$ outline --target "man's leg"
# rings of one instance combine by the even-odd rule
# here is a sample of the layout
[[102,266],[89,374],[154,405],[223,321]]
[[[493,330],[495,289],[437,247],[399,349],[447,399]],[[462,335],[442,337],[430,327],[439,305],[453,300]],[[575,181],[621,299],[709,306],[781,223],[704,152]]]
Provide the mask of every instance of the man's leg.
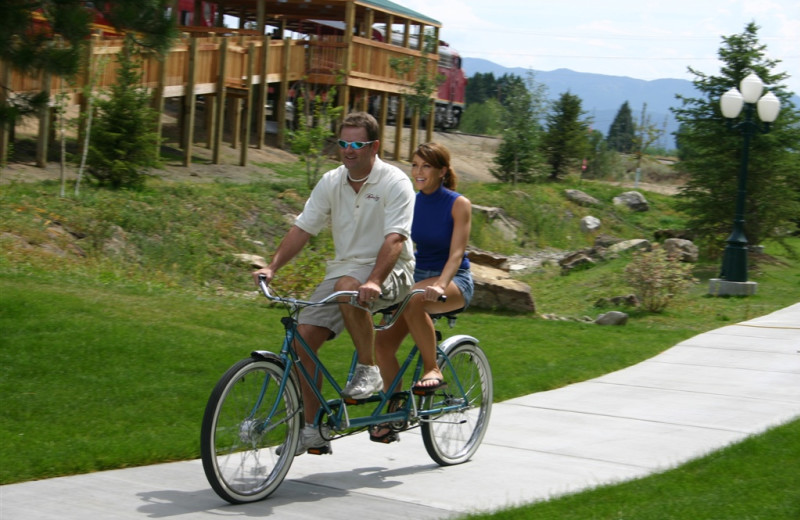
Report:
[[[324,327],[314,325],[300,324],[298,327],[298,332],[313,352],[317,354],[322,345],[331,335],[331,331]],[[300,377],[301,389],[304,406],[304,416],[306,425],[312,425],[320,404],[313,390],[304,377]],[[316,368],[304,348],[295,341],[295,348],[300,358],[303,367],[313,376]],[[319,390],[322,383],[320,375],[315,383]]]
[[[358,362],[364,365],[375,365],[374,344],[374,330],[372,318],[369,312],[348,304],[341,304],[340,306],[345,328],[351,336],[354,346],[357,352]],[[357,291],[362,283],[355,278],[348,276],[344,276],[337,281],[335,291]]]

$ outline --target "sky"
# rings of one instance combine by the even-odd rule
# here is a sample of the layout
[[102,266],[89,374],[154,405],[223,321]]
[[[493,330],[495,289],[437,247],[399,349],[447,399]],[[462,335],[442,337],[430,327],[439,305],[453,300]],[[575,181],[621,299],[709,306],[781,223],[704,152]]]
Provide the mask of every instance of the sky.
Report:
[[792,75],[785,83],[791,91],[800,95],[800,0],[666,0],[602,0],[394,0],[399,4],[442,22],[443,27],[439,37],[465,57],[485,59],[507,67],[520,67],[543,71],[565,68],[580,72],[632,77],[647,80],[670,78],[693,80],[695,76],[688,71],[688,66],[709,75],[718,75],[722,64],[717,58],[723,37],[742,33],[749,22],[759,25],[758,40],[767,46],[767,57],[783,60],[774,70]]

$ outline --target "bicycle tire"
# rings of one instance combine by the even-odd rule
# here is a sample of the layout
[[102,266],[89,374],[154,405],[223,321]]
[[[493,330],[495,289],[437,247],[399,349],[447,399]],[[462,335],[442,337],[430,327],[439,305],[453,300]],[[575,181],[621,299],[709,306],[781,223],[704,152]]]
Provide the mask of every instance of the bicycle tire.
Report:
[[444,350],[449,362],[445,362],[444,356],[439,356],[439,365],[447,386],[423,397],[422,410],[434,410],[441,407],[461,403],[466,406],[451,411],[424,417],[421,426],[421,432],[427,453],[438,465],[445,466],[463,463],[470,459],[480,445],[485,434],[490,416],[493,397],[493,383],[490,365],[483,351],[472,340],[464,340],[448,347]]
[[285,373],[283,365],[278,359],[264,359],[248,358],[235,363],[222,377],[213,389],[206,407],[201,428],[201,452],[204,471],[213,490],[223,499],[234,504],[259,501],[267,497],[281,484],[290,469],[299,440],[302,420],[302,405],[296,382],[290,377],[280,392],[280,387]]

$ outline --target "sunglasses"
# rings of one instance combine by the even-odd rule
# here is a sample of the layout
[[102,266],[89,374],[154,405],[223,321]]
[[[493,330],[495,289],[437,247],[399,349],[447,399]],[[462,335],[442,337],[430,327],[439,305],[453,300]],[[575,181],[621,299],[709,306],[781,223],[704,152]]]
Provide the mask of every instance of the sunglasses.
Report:
[[339,147],[343,149],[347,149],[349,145],[353,150],[358,150],[366,146],[375,142],[374,140],[365,142],[355,141],[352,142],[343,140],[338,140],[337,142]]

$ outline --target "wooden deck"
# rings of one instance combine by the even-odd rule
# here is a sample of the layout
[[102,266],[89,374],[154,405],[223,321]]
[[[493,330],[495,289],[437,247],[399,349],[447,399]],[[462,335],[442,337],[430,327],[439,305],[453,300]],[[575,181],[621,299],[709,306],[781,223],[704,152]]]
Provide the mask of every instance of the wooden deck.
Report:
[[[337,86],[340,106],[364,110],[371,96],[381,94],[384,102],[379,117],[382,128],[386,120],[386,98],[396,95],[402,107],[402,95],[416,79],[413,73],[401,78],[392,67],[393,61],[409,58],[423,61],[435,71],[437,54],[424,55],[421,51],[356,36],[346,39],[340,36],[311,37],[303,40],[285,38],[277,40],[248,31],[232,36],[217,36],[207,29],[194,28],[185,32],[162,61],[153,56],[143,61],[141,84],[153,93],[154,105],[160,112],[167,98],[182,98],[181,132],[186,166],[190,164],[197,99],[204,100],[206,123],[212,137],[206,145],[215,148],[214,161],[218,161],[224,126],[233,131],[232,145],[242,147],[241,164],[247,164],[247,144],[256,141],[258,149],[264,146],[268,95],[276,108],[275,121],[285,121],[285,102],[290,96],[292,86],[301,81],[324,86]],[[11,71],[9,84],[15,93],[49,92],[52,103],[86,106],[85,86],[94,83],[94,93],[105,92],[116,80],[117,63],[115,57],[122,49],[122,40],[95,38],[88,47],[88,66],[71,85],[59,78],[31,77]],[[47,134],[52,114],[43,113],[40,117],[40,139],[44,139],[43,154],[37,162],[44,164]],[[277,126],[277,146],[284,146],[286,125]],[[397,125],[396,143],[400,142],[401,125]],[[395,147],[394,157],[402,156],[399,145]],[[432,124],[428,125],[428,141],[432,135]],[[251,129],[250,121],[257,121]],[[0,62],[0,71],[6,68]]]

